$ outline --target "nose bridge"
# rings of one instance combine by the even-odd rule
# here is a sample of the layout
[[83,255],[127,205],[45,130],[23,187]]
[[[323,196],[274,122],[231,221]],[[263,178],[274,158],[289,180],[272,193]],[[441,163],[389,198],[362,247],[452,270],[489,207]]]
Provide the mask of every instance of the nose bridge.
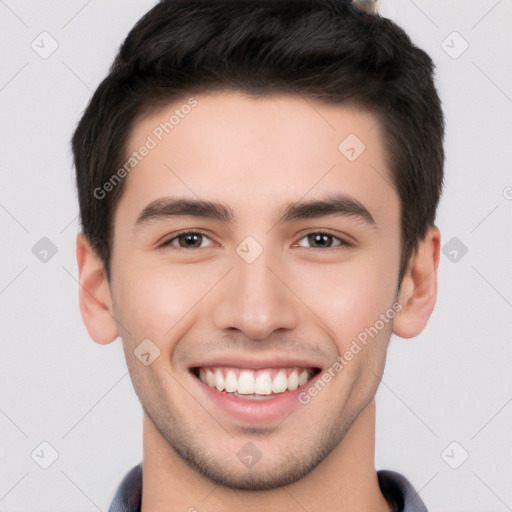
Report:
[[253,239],[249,237],[237,247],[236,252],[233,256],[233,269],[225,279],[215,309],[214,319],[219,329],[235,328],[243,331],[245,335],[253,339],[265,339],[275,330],[282,328],[292,329],[297,325],[299,312],[297,304],[292,292],[285,286],[286,276],[279,276],[282,262],[278,251],[266,250]]

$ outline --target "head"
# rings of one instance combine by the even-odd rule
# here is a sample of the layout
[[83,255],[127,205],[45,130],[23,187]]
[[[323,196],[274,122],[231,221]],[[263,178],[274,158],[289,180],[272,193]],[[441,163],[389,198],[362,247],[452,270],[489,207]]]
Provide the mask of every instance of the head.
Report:
[[[422,331],[435,304],[439,234],[434,224],[443,178],[443,114],[433,80],[433,61],[396,24],[380,16],[362,17],[346,0],[262,1],[177,0],[160,2],[136,24],[121,47],[107,77],[94,94],[72,138],[83,233],[78,240],[82,315],[93,339],[106,344],[121,335],[132,380],[143,407],[164,439],[196,470],[230,487],[262,489],[298,480],[334,451],[376,392],[391,332],[409,338]],[[336,374],[328,388],[291,413],[288,420],[246,421],[247,417],[209,411],[216,398],[203,393],[208,370],[234,366],[283,369],[288,377],[293,366],[309,369],[307,386],[330,371]],[[263,458],[259,469],[229,464],[249,441],[259,443]],[[143,365],[133,352],[148,338],[160,354],[150,365]],[[354,356],[340,371],[331,370],[344,354],[351,349]],[[305,426],[300,449],[293,433],[296,423]],[[320,217],[321,209],[327,214],[336,208],[340,216]]]

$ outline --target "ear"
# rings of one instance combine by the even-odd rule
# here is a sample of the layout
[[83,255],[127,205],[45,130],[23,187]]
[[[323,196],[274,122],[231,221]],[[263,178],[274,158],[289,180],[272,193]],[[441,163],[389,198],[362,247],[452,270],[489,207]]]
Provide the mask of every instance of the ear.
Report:
[[433,311],[437,297],[437,271],[439,263],[441,236],[437,227],[432,226],[428,231],[409,261],[409,265],[401,283],[398,300],[402,307],[395,317],[393,324],[393,333],[403,338],[411,338],[421,333],[425,327]]
[[77,236],[76,247],[76,252],[79,274],[79,305],[83,321],[91,338],[99,344],[107,344],[115,340],[118,336],[117,324],[113,316],[112,301],[110,287],[103,262],[91,246],[86,236],[82,233]]

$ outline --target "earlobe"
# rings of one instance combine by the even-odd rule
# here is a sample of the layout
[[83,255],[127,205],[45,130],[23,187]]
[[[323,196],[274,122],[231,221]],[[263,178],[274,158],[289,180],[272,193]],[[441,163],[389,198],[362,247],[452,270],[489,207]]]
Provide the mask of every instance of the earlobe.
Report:
[[79,273],[79,305],[82,318],[90,337],[99,344],[108,344],[115,340],[118,336],[117,324],[113,316],[112,299],[110,289],[103,262],[92,248],[85,235],[82,233],[77,236],[76,247],[76,255]]
[[440,255],[440,233],[437,227],[431,226],[410,259],[408,268],[401,283],[398,300],[402,308],[395,318],[393,324],[393,333],[403,338],[411,338],[421,333],[425,327],[433,311],[437,297],[437,272]]

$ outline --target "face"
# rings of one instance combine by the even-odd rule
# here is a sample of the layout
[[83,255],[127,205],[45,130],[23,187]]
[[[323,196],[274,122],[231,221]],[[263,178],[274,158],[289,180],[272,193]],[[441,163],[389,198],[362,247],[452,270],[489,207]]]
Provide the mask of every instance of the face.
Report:
[[[128,153],[146,153],[127,176],[124,191],[115,213],[110,294],[133,385],[145,411],[163,439],[199,473],[226,486],[242,489],[268,489],[291,483],[307,474],[338,447],[358,416],[374,397],[383,370],[392,324],[390,312],[396,299],[400,257],[400,201],[391,184],[379,125],[372,115],[355,107],[326,105],[298,97],[279,96],[258,98],[236,93],[217,93],[174,104],[137,123],[131,135]],[[174,113],[172,129],[166,124]]]

